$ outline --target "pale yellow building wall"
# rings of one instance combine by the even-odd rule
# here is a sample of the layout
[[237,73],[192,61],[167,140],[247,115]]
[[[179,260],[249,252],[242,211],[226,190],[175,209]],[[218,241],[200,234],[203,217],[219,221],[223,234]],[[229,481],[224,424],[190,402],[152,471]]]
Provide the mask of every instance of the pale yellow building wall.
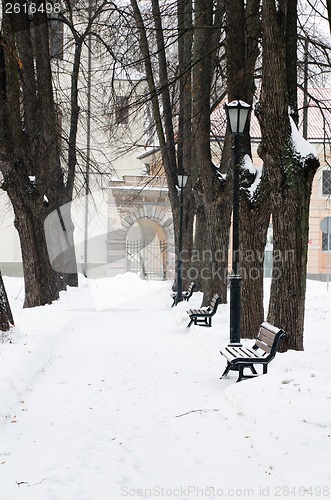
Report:
[[[329,168],[327,162],[331,160],[329,149],[327,158],[325,158],[322,143],[317,146],[320,160],[320,167],[317,172],[314,179],[311,198],[310,211],[309,244],[308,242],[308,274],[312,277],[319,279],[325,279],[328,272],[328,260],[330,257],[329,252],[322,250],[322,233],[320,225],[322,220],[326,217],[331,217],[331,199],[329,195],[324,195],[322,192],[322,171]],[[331,258],[329,264],[331,264]]]
[[[331,217],[331,195],[323,195],[322,190],[322,171],[330,168],[327,163],[331,163],[331,159],[330,146],[323,144],[321,140],[319,143],[314,144],[315,148],[320,160],[320,167],[315,175],[312,188],[310,208],[308,248],[308,258],[307,273],[309,278],[326,280],[329,271],[331,275],[331,253],[322,250],[322,232],[320,226],[322,220],[326,217]],[[256,167],[262,168],[263,163],[257,154],[258,142],[252,142],[252,150],[253,162]]]

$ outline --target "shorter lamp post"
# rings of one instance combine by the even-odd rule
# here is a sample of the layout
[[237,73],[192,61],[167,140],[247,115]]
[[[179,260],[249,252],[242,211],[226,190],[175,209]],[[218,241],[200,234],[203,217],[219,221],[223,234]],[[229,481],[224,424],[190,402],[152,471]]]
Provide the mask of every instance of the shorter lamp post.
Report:
[[182,251],[182,242],[183,220],[183,199],[184,189],[187,183],[188,175],[183,172],[179,172],[177,176],[178,187],[180,191],[180,199],[179,224],[178,245],[178,249],[177,272],[177,284],[176,305],[182,301],[182,255],[181,257]]
[[238,139],[239,135],[243,135],[248,116],[252,106],[240,100],[236,100],[224,105],[227,117],[227,121],[231,132],[234,136],[234,145],[233,149],[234,153],[233,193],[233,207],[232,230],[232,271],[230,277],[230,345],[240,345],[240,327],[241,305],[241,277],[238,270],[239,258],[239,233],[240,229],[239,210],[239,166],[240,160]]

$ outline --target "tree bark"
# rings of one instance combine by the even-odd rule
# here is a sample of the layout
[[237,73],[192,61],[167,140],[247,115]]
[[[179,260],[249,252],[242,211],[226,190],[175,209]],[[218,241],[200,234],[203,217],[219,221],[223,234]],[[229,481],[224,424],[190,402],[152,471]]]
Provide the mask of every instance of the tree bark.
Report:
[[[190,167],[189,163],[179,165],[176,149],[173,120],[173,108],[170,97],[172,85],[168,78],[167,58],[159,4],[158,0],[152,0],[152,9],[153,21],[157,35],[156,35],[159,80],[158,84],[152,65],[152,51],[149,44],[143,18],[140,9],[136,0],[131,0],[133,15],[139,35],[139,45],[145,67],[146,76],[160,148],[169,190],[169,198],[172,209],[175,231],[175,241],[177,252],[177,266],[178,262],[179,209],[179,203],[177,187],[177,174],[182,168],[186,168],[186,173],[190,173]],[[185,189],[184,200],[183,249],[185,256],[182,270],[184,287],[188,284],[187,272],[188,272],[186,253],[190,253],[192,246],[194,211],[194,201],[191,194],[191,179]],[[186,146],[181,149],[180,158],[184,163],[184,149],[187,156],[189,148]],[[186,75],[187,67],[178,69],[180,74]],[[185,141],[190,136],[185,128]],[[180,102],[180,107],[184,105],[184,100]],[[190,123],[184,123],[186,127],[190,127]],[[182,137],[184,137],[184,131],[180,131]],[[186,90],[190,88],[188,83]],[[188,73],[187,78],[191,79]]]
[[[295,111],[295,104],[288,98],[295,99],[295,94],[292,88],[295,78],[287,70],[290,64],[296,66],[296,53],[294,57],[292,37],[296,37],[296,27],[294,28],[293,10],[297,2],[292,0],[280,2],[277,9],[273,0],[263,0],[263,66],[261,99],[259,113],[262,135],[261,152],[271,192],[273,231],[273,272],[268,316],[268,320],[277,326],[284,328],[288,335],[281,345],[282,350],[292,349],[303,350],[303,333],[305,304],[309,209],[310,198],[313,178],[319,164],[318,160],[313,154],[302,157],[292,140],[290,119],[288,112],[289,104]],[[292,55],[288,57],[288,47]]]
[[228,244],[229,238],[230,212],[231,212],[228,183],[224,182],[218,177],[216,168],[212,161],[210,143],[210,110],[211,94],[215,65],[215,54],[218,48],[219,40],[215,35],[213,2],[209,0],[197,0],[195,4],[193,58],[192,115],[193,157],[192,164],[194,188],[196,196],[203,212],[203,217],[197,218],[197,224],[201,221],[204,225],[203,228],[197,228],[197,234],[201,235],[204,231],[204,238],[197,241],[195,245],[195,250],[200,256],[200,280],[204,294],[203,304],[208,304],[215,293],[219,294],[223,303],[227,301]]
[[240,274],[242,278],[241,303],[241,337],[246,338],[256,338],[259,327],[264,318],[264,257],[267,235],[267,231],[270,219],[270,207],[268,193],[268,186],[264,179],[261,179],[258,191],[255,196],[255,201],[250,200],[246,194],[242,194],[241,199],[240,222]]
[[[249,134],[246,130],[246,135],[238,139],[240,150],[241,167],[240,184],[240,241],[239,262],[240,274],[242,279],[241,296],[241,320],[240,329],[241,337],[255,338],[260,325],[264,318],[263,296],[264,292],[263,284],[264,272],[264,253],[271,210],[267,195],[268,187],[263,176],[254,196],[250,196],[247,188],[251,186],[256,177],[246,170],[243,161],[245,155],[252,156]],[[261,30],[260,19],[260,2],[253,0],[246,1],[240,0],[235,0],[226,3],[226,13],[227,23],[226,28],[227,84],[229,101],[240,98],[252,106],[255,89],[255,66],[259,53],[258,42]],[[231,156],[232,169],[236,167]]]
[[[18,231],[21,245],[25,286],[25,307],[31,307],[50,303],[58,298],[60,290],[65,288],[67,279],[66,270],[68,256],[64,256],[64,264],[61,274],[56,272],[51,266],[44,229],[44,222],[47,216],[67,201],[60,162],[57,123],[53,98],[52,79],[49,54],[49,35],[46,15],[38,11],[34,28],[34,43],[33,45],[28,18],[22,11],[19,17],[14,17],[9,21],[5,14],[2,33],[6,48],[3,52],[1,74],[1,102],[3,111],[0,129],[3,182],[2,188],[7,191],[13,206],[15,217],[15,225]],[[71,256],[71,271],[75,260],[72,248]],[[74,271],[69,277],[77,280],[77,275]],[[68,229],[72,236],[72,226],[67,224]],[[20,20],[20,27],[16,24]]]
[[5,332],[9,331],[12,326],[14,326],[14,321],[10,305],[5,288],[1,272],[0,273],[0,331]]

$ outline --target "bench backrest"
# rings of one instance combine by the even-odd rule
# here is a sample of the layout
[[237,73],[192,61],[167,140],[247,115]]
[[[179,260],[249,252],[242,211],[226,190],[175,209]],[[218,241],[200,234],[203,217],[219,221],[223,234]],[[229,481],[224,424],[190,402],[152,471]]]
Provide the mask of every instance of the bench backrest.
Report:
[[259,348],[263,350],[266,354],[269,359],[272,359],[275,355],[277,351],[278,345],[280,341],[282,336],[285,335],[285,331],[272,325],[267,322],[263,322],[260,327],[258,335],[255,342],[254,349],[258,349]]
[[210,303],[209,309],[210,308],[214,314],[215,311],[216,312],[218,304],[220,303],[221,299],[219,295],[217,294],[215,294],[212,299]]
[[192,296],[194,290],[196,285],[194,282],[191,282],[189,286],[188,285],[188,289],[187,292],[189,297]]

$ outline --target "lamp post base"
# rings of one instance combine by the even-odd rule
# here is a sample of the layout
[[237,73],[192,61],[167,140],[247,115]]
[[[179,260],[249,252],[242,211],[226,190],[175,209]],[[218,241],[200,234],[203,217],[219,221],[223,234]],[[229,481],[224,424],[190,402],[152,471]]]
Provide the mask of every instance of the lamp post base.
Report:
[[230,277],[230,341],[229,345],[236,346],[241,346],[240,339],[240,327],[241,305],[241,276],[233,274]]
[[175,305],[176,305],[181,302],[183,301],[182,297],[176,297],[175,301]]

